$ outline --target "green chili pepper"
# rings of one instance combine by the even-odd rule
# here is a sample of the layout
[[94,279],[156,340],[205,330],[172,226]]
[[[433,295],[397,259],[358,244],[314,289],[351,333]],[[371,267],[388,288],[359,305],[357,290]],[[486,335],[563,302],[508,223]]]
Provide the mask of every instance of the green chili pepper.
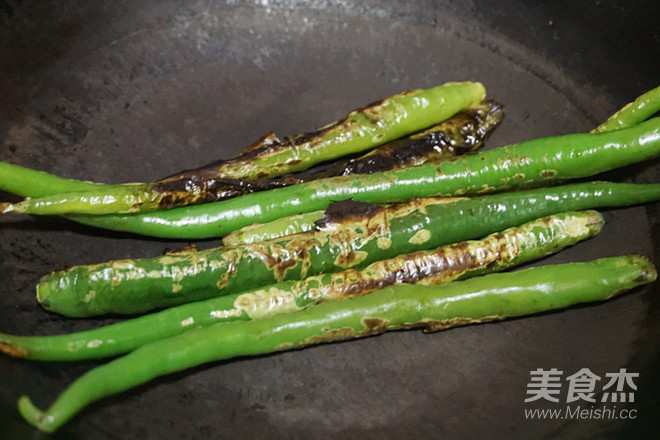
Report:
[[196,327],[205,326],[224,321],[258,319],[298,310],[319,302],[366,294],[374,290],[398,283],[439,284],[505,269],[558,251],[597,234],[603,226],[603,217],[595,211],[565,213],[547,217],[493,234],[481,240],[457,243],[431,251],[420,251],[373,263],[360,272],[352,269],[335,274],[313,276],[301,281],[289,281],[255,290],[200,301],[166,309],[160,312],[88,331],[62,335],[29,337],[0,334],[0,351],[18,357],[35,360],[68,361],[118,355],[132,350],[149,342],[170,337]]
[[260,320],[219,323],[145,345],[126,355],[90,371],[74,382],[59,396],[45,413],[37,409],[26,395],[18,400],[19,411],[26,421],[45,432],[53,432],[87,405],[100,399],[132,388],[161,376],[213,361],[294,349],[316,344],[376,335],[389,330],[419,328],[429,331],[443,330],[454,326],[498,320],[567,307],[577,303],[601,301],[640,285],[651,282],[658,276],[654,267],[641,256],[626,256],[598,260],[591,262],[539,267],[508,273],[493,274],[437,286],[394,285],[363,296],[328,302],[299,311]]
[[[473,239],[555,213],[609,206],[623,206],[660,200],[660,184],[639,185],[631,184],[585,183],[579,184],[492,195],[471,199],[463,199],[448,203],[446,199],[417,199],[404,204],[383,208],[376,205],[345,201],[334,205],[334,212],[326,222],[340,222],[341,227],[290,236],[283,239],[232,247],[224,247],[202,251],[167,255],[151,259],[121,260],[93,265],[79,266],[47,275],[37,285],[37,299],[45,308],[67,316],[83,317],[111,313],[136,313],[241,291],[289,280],[297,280],[322,273],[334,273],[350,268],[362,269],[372,262],[419,250],[426,250],[468,239]],[[361,210],[363,217],[349,217]],[[343,211],[349,218],[340,218]]]
[[224,193],[227,179],[240,180],[252,180],[271,177],[302,170],[321,162],[363,151],[426,128],[482,101],[485,96],[485,89],[479,82],[451,83],[425,90],[414,90],[393,96],[350,113],[346,117],[315,132],[299,135],[265,149],[260,149],[210,167],[183,173],[187,177],[204,174],[204,179],[198,180],[177,176],[157,182],[131,185],[108,185],[87,191],[60,194],[27,200],[16,205],[10,205],[6,210],[38,214],[90,213],[95,214],[145,212],[204,202],[215,199],[214,192]]
[[349,175],[315,181],[278,189],[250,194],[221,202],[189,206],[151,213],[101,216],[81,215],[71,216],[74,220],[96,227],[160,237],[197,239],[223,236],[234,230],[258,222],[265,223],[285,216],[325,209],[330,202],[349,198],[372,203],[384,203],[434,195],[472,195],[491,191],[512,189],[555,180],[585,177],[660,155],[660,118],[655,118],[630,128],[595,134],[577,134],[533,140],[472,155],[452,161],[366,175]]
[[642,95],[632,102],[626,105],[614,114],[606,121],[593,130],[593,132],[602,132],[620,129],[630,127],[638,124],[654,115],[656,112],[660,111],[660,86]]

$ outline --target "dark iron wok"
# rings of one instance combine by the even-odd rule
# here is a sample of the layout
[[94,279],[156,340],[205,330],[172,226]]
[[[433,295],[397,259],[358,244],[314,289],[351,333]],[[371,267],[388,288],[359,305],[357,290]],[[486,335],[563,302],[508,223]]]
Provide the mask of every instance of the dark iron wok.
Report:
[[[501,100],[507,106],[507,119],[489,141],[490,148],[537,137],[587,131],[639,94],[658,85],[660,45],[658,7],[652,2],[415,1],[411,2],[262,0],[258,1],[32,2],[0,0],[0,159],[65,176],[113,183],[152,180],[236,153],[270,129],[284,136],[317,128],[366,103],[400,91],[456,80],[476,80],[485,83],[490,97]],[[429,335],[413,331],[256,358],[220,362],[173,375],[93,405],[51,437],[67,439],[344,438],[657,438],[660,391],[659,374],[660,302],[657,283],[606,303],[498,323],[466,327]],[[23,217],[0,217],[0,332],[23,334],[51,334],[89,329],[116,319],[68,320],[41,310],[34,299],[34,285],[43,274],[68,266],[116,258],[153,256],[187,244],[95,230],[58,218]],[[564,408],[566,404],[524,404],[531,369],[561,369],[567,376],[584,367],[601,376],[623,368],[638,373],[634,419],[527,420],[524,411],[531,408]],[[73,380],[100,362],[65,364],[27,362],[0,356],[0,438],[42,438],[20,418],[14,406],[19,395],[28,394],[44,408]],[[658,205],[605,211],[606,227],[598,237],[536,264],[579,261],[638,252],[659,263]],[[639,183],[659,182],[658,161],[625,168],[598,178]],[[18,200],[9,194],[0,194],[3,200]],[[218,241],[199,243],[208,248]]]

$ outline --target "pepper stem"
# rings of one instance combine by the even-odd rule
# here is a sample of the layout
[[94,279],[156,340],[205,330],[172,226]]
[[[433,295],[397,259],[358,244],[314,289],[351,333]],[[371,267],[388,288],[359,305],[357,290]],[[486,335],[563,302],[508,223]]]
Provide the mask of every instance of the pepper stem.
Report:
[[43,411],[39,409],[33,404],[28,396],[21,396],[18,401],[18,409],[23,418],[29,423],[43,432],[52,432],[58,427],[53,425],[54,420],[54,416],[48,416]]

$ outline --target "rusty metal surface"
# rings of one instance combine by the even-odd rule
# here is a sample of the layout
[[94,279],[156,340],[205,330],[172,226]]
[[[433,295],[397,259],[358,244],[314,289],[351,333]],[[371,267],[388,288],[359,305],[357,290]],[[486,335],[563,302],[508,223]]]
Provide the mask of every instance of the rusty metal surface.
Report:
[[[651,3],[586,2],[582,5],[548,5],[522,1],[468,2],[321,1],[131,2],[96,4],[80,1],[34,2],[0,1],[0,159],[69,177],[114,182],[152,180],[234,154],[270,130],[287,136],[319,127],[364,104],[401,91],[456,80],[482,80],[491,97],[504,102],[508,118],[489,140],[489,148],[532,138],[588,130],[636,95],[657,85],[657,66],[646,54],[658,53],[659,40]],[[343,438],[645,438],[657,427],[660,310],[656,284],[601,305],[426,335],[414,331],[248,359],[219,362],[165,378],[95,404],[66,425],[52,438]],[[113,258],[153,256],[187,244],[98,231],[56,218],[0,218],[0,331],[21,334],[51,334],[81,330],[113,320],[67,320],[40,310],[34,298],[34,285],[41,275],[70,265],[98,262]],[[531,370],[557,368],[569,375],[584,367],[601,376],[625,368],[639,373],[635,420],[525,420],[524,409],[555,406],[523,403]],[[19,418],[14,406],[18,395],[30,394],[37,405],[46,407],[66,385],[100,361],[71,364],[32,363],[1,356],[0,365],[0,438],[41,438]],[[578,261],[636,252],[658,261],[658,205],[605,211],[606,225],[601,235],[542,262],[547,263]],[[602,178],[639,182],[658,182],[658,163],[632,166]],[[209,241],[197,244],[201,249],[218,243]]]

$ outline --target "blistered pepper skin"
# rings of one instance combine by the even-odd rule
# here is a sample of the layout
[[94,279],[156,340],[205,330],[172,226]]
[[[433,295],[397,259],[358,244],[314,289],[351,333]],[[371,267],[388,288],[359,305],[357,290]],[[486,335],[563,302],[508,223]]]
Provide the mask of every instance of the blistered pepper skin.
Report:
[[132,388],[161,376],[218,360],[295,349],[310,345],[377,335],[389,330],[421,328],[427,331],[443,330],[454,326],[498,320],[563,308],[574,304],[604,300],[637,286],[651,282],[657,277],[656,269],[641,256],[626,256],[598,260],[591,262],[539,267],[508,273],[498,273],[437,286],[394,285],[362,296],[324,303],[295,312],[260,320],[221,323],[198,329],[145,345],[126,355],[88,372],[69,386],[44,413],[36,408],[27,396],[20,397],[18,404],[19,411],[27,421],[42,431],[51,432],[59,428],[83,408],[100,399]]
[[193,328],[225,321],[259,319],[299,310],[320,302],[361,295],[397,283],[418,284],[439,284],[505,269],[558,251],[597,234],[603,226],[603,217],[594,211],[564,213],[544,218],[493,234],[481,240],[457,243],[430,251],[420,251],[373,263],[360,271],[352,269],[334,274],[312,276],[300,281],[291,281],[169,308],[159,312],[88,331],[62,335],[28,337],[0,334],[0,352],[27,359],[53,361],[71,361],[117,355],[127,352],[147,343],[173,336]]
[[[37,299],[45,308],[67,316],[81,317],[112,313],[138,313],[161,307],[166,307],[290,280],[299,280],[312,275],[338,272],[350,268],[360,269],[376,261],[419,250],[428,250],[451,243],[477,238],[545,216],[562,212],[610,206],[626,206],[660,199],[660,184],[648,185],[597,183],[585,183],[486,196],[449,202],[445,199],[419,199],[385,208],[367,204],[372,210],[368,215],[342,221],[341,227],[294,235],[280,239],[232,247],[223,247],[203,251],[167,255],[151,259],[120,260],[94,265],[80,266],[46,275],[37,285]],[[347,212],[356,213],[352,206]]]

